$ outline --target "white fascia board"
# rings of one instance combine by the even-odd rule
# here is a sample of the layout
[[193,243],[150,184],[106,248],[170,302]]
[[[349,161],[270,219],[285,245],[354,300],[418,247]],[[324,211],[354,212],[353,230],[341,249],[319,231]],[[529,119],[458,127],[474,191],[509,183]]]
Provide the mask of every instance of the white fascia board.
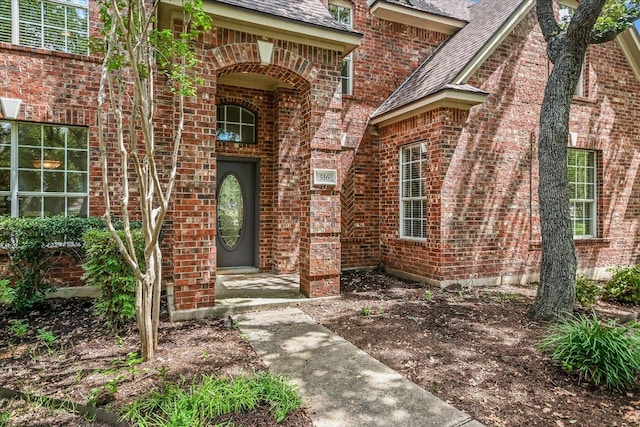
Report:
[[[280,39],[318,47],[341,51],[346,54],[360,45],[362,35],[355,33],[351,33],[289,20],[257,12],[216,3],[204,2],[204,11],[212,16],[214,25],[220,27],[246,32],[258,35]],[[182,0],[160,0],[162,4],[182,8]]]
[[535,0],[527,0],[514,15],[509,21],[505,23],[502,27],[476,55],[458,75],[452,84],[465,84],[471,76],[476,72],[501,44],[506,38],[526,16],[531,11],[535,4]]
[[456,90],[446,89],[400,108],[373,118],[370,123],[383,127],[434,109],[442,107],[454,108],[467,110],[476,105],[484,103],[488,94],[484,93],[471,92],[467,92]]
[[378,18],[390,21],[447,34],[450,35],[466,25],[467,22],[451,18],[444,17],[402,6],[378,1],[367,1],[372,15]]
[[640,81],[640,37],[635,29],[632,27],[618,35],[616,39],[635,74],[637,79]]

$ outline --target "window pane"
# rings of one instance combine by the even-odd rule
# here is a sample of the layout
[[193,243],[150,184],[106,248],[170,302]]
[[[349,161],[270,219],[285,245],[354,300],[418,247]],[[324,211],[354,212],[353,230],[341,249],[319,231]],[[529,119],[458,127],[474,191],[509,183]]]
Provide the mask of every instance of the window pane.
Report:
[[86,217],[88,212],[87,205],[87,197],[81,197],[77,198],[67,198],[67,212],[68,216],[79,216]]
[[41,191],[41,172],[37,171],[24,171],[20,170],[18,176],[19,191],[37,192]]
[[236,106],[226,106],[226,111],[227,115],[226,120],[228,122],[232,122],[239,123],[240,121],[240,108]]
[[12,39],[11,12],[11,1],[7,0],[0,0],[0,42],[11,43]]
[[87,130],[83,128],[76,128],[70,127],[72,128],[68,128],[67,139],[67,148],[82,149],[86,149],[88,144],[87,137]]
[[67,152],[67,159],[68,161],[67,165],[67,169],[71,171],[88,171],[87,164],[87,151],[73,151],[71,150]]
[[42,212],[42,198],[34,196],[20,196],[19,199],[19,215],[22,217],[40,217]]
[[252,126],[242,126],[242,141],[248,143],[252,143],[255,141],[254,134],[254,127]]
[[19,168],[24,168],[31,169],[35,168],[40,169],[38,163],[41,159],[41,149],[37,148],[28,148],[20,147],[18,150],[18,164]]
[[69,173],[67,176],[67,193],[87,193],[87,173]]
[[66,208],[66,197],[44,197],[44,209],[43,216],[47,217],[48,216],[60,215],[64,215]]
[[65,150],[53,149],[43,149],[43,157],[42,168],[47,169],[54,169],[63,170],[66,168],[65,159]]
[[64,192],[64,172],[50,171],[45,171],[43,174],[43,191],[48,192]]
[[9,145],[0,145],[0,168],[10,168],[11,164],[11,158],[10,151],[11,149]]
[[11,213],[11,198],[9,194],[7,193],[4,193],[0,194],[0,215],[10,215]]
[[42,126],[32,124],[20,123],[18,126],[18,140],[19,145],[23,146],[28,145],[36,146],[40,146],[42,138],[41,132],[42,130]]
[[11,174],[9,169],[0,169],[0,191],[10,191],[10,178]]

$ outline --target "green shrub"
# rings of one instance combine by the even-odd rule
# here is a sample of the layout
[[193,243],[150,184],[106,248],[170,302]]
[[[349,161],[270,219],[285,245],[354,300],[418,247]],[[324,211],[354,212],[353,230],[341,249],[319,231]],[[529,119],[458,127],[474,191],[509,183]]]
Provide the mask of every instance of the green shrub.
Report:
[[640,303],[640,266],[631,266],[629,267],[616,267],[612,269],[613,275],[611,279],[607,281],[604,287],[604,293],[606,298],[620,302],[638,304]]
[[576,278],[576,299],[579,304],[584,308],[592,308],[595,304],[602,293],[600,286],[593,280],[587,278],[581,275]]
[[[136,315],[135,296],[136,281],[133,271],[121,254],[109,231],[105,230],[91,230],[84,234],[84,241],[86,256],[82,266],[84,270],[84,278],[88,286],[95,286],[99,288],[101,293],[94,303],[94,307],[97,314],[115,328],[120,328],[134,319]],[[144,243],[144,238],[140,230],[132,230],[139,262],[143,263]],[[124,233],[119,231],[121,238],[124,238]]]
[[5,250],[9,258],[9,269],[13,276],[13,284],[10,291],[7,290],[8,284],[4,283],[2,294],[3,301],[10,305],[14,311],[20,312],[28,310],[43,300],[50,287],[43,279],[51,265],[50,258],[57,253],[67,253],[78,259],[81,255],[82,235],[87,229],[104,226],[102,220],[98,218],[85,218],[56,216],[44,218],[14,218],[3,216],[0,219],[0,247]]
[[577,375],[579,379],[587,381],[597,386],[602,385],[612,389],[621,390],[634,385],[637,374],[640,370],[640,337],[637,323],[632,323],[627,326],[621,326],[612,321],[606,323],[598,320],[594,313],[592,318],[585,317],[573,318],[551,326],[540,344],[541,350],[550,350],[552,360],[569,374]]

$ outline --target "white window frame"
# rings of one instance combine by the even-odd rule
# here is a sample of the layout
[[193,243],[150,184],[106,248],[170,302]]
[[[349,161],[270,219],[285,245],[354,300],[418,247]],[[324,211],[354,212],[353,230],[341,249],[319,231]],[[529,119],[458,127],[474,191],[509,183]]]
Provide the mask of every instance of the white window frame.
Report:
[[[20,25],[24,22],[20,19],[19,0],[1,0],[11,2],[11,42],[12,44],[77,54],[84,55],[88,55],[89,37],[89,0],[33,0],[40,4],[42,14],[39,24],[28,20],[25,25],[38,27],[40,34],[40,43],[36,45],[34,44],[27,44],[20,41]],[[68,27],[67,14],[65,18],[64,28],[58,28],[45,21],[44,13],[42,11],[44,4],[50,4],[78,10],[86,12],[86,27],[83,32],[74,31]],[[64,42],[65,48],[61,49],[57,49],[46,43],[45,36],[45,29],[59,29]],[[81,36],[86,37],[86,49],[79,51],[75,51],[69,48],[68,41],[69,43],[68,35],[74,32]]]
[[[582,169],[586,177],[584,181],[577,178],[578,173],[574,173],[576,177],[575,181],[569,181],[570,193],[570,201],[571,221],[574,239],[584,239],[595,238],[597,235],[597,186],[598,182],[597,167],[597,152],[590,150],[568,148],[568,154],[572,151],[579,153],[588,155],[590,158],[587,166],[570,165],[570,160],[568,155],[568,172],[571,168]],[[587,186],[593,187],[592,198],[578,198],[576,192],[575,186],[582,186],[585,190]],[[584,229],[582,234],[576,234],[575,232],[579,224],[584,224],[585,221],[590,221],[591,225],[589,229]],[[578,211],[578,205],[582,205],[584,213],[581,218],[577,218],[573,215]],[[589,171],[592,178],[589,182]]]
[[[43,217],[45,212],[45,197],[65,198],[64,216],[70,216],[69,200],[84,198],[85,202],[78,212],[84,211],[84,215],[75,215],[88,218],[90,199],[89,195],[90,169],[89,146],[88,141],[88,128],[84,127],[52,124],[22,122],[1,119],[0,123],[9,123],[11,130],[9,135],[10,155],[10,191],[0,191],[0,197],[5,198],[10,202],[11,209],[10,213],[12,217],[20,217],[20,204],[21,198],[35,197],[40,199],[40,208],[38,217]],[[45,127],[72,128],[79,128],[86,129],[87,139],[84,149],[67,147],[65,142],[65,148],[47,146],[42,144],[30,146],[26,145],[20,145],[18,127],[22,126],[39,126],[41,130]],[[64,187],[67,188],[68,173],[86,174],[85,183],[86,191],[81,192],[53,191],[46,192],[43,188],[43,176],[51,167],[46,166],[46,158],[43,153],[49,149],[64,150],[65,161],[63,168],[58,170],[55,165],[56,173],[64,174]],[[40,172],[40,191],[28,191],[19,189],[19,171],[28,171]],[[34,161],[33,168],[20,167],[19,160],[19,149],[21,148],[41,149],[41,159]],[[73,152],[86,152],[86,170],[68,170],[68,153]],[[5,145],[6,141],[0,140],[0,144]]]
[[[419,142],[400,147],[399,154],[399,189],[400,209],[399,236],[403,239],[422,241],[427,240],[427,196],[426,192],[427,146],[426,142]],[[409,181],[417,181],[419,190],[417,195],[406,194],[405,185],[407,181],[405,177],[405,171],[407,167],[412,167],[412,170],[417,170],[417,176],[412,176]],[[420,217],[407,217],[405,213],[405,208],[408,204],[412,206],[417,202],[422,204]],[[405,151],[418,150],[420,154],[420,159],[405,161]],[[422,227],[416,232],[413,228],[416,222],[421,223]],[[407,221],[412,221],[410,227],[405,226]],[[405,232],[407,228],[412,228],[409,233]]]
[[[353,54],[350,53],[343,58],[343,64],[341,68],[341,92],[345,95],[353,95]],[[329,9],[331,14],[331,8],[332,6],[349,12],[349,22],[338,21],[353,29],[354,14],[353,5],[347,2],[338,0],[329,1]],[[346,74],[342,75],[342,69],[346,63]]]

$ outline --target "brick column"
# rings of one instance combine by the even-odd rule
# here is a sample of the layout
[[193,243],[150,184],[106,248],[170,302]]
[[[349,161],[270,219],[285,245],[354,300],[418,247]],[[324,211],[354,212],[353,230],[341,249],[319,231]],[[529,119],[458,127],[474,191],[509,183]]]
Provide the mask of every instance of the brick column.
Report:
[[172,253],[174,300],[176,310],[184,310],[210,307],[214,305],[216,264],[216,252],[215,239],[216,217],[215,183],[216,175],[215,134],[215,103],[214,98],[215,76],[214,81],[200,88],[197,99],[187,102],[182,148],[179,157],[172,215],[173,226]]
[[341,250],[340,235],[341,209],[339,188],[340,176],[336,187],[313,187],[312,177],[314,169],[333,169],[340,172],[341,94],[337,92],[339,75],[328,74],[317,79],[312,83],[307,97],[306,126],[302,143],[301,180],[300,178],[302,211],[301,220],[300,265],[300,288],[302,293],[309,297],[340,295],[340,264]]
[[298,271],[299,264],[300,218],[300,148],[300,128],[298,124],[301,119],[301,112],[300,99],[296,91],[289,89],[278,89],[275,95],[275,113],[274,122],[276,127],[275,131],[276,151],[276,184],[277,194],[275,214],[276,227],[273,252],[274,266],[276,273],[290,273]]

